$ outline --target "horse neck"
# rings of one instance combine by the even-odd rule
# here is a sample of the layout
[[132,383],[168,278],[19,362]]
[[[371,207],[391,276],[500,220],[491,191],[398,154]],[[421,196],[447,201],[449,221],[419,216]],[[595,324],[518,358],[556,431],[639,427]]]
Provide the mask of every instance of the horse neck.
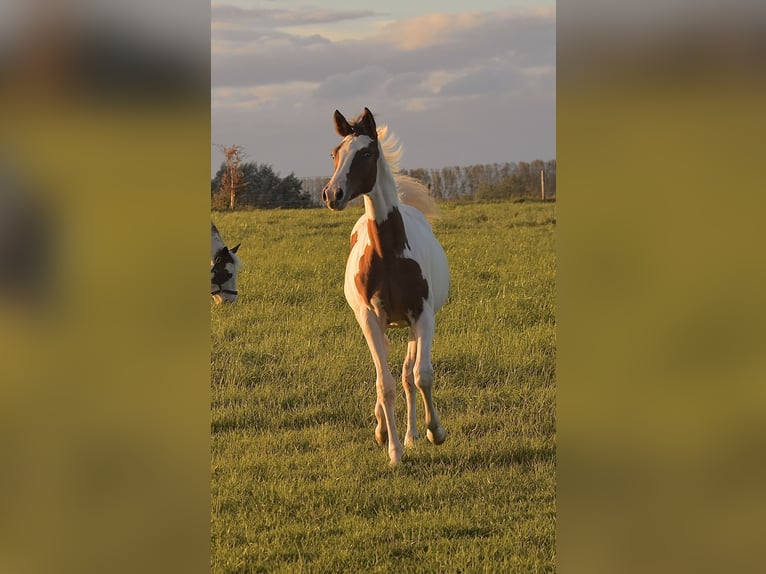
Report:
[[364,196],[365,211],[368,219],[373,220],[379,223],[386,220],[393,209],[399,207],[399,201],[395,181],[392,173],[383,155],[383,152],[378,143],[380,154],[377,164],[377,178],[372,190]]

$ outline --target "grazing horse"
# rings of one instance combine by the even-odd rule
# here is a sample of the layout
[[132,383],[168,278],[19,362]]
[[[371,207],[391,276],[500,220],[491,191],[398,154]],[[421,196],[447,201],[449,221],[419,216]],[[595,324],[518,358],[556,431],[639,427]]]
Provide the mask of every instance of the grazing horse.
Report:
[[236,302],[238,295],[236,284],[238,270],[241,265],[241,260],[236,254],[240,243],[231,249],[227,248],[214,223],[211,220],[211,295],[217,304],[223,303]]
[[436,445],[444,442],[446,434],[432,400],[433,369],[431,359],[435,314],[447,300],[450,277],[445,253],[433,234],[426,216],[438,215],[438,210],[427,189],[414,179],[398,174],[401,148],[386,126],[376,127],[372,113],[366,108],[358,118],[349,123],[337,109],[334,115],[336,131],[344,140],[332,151],[334,174],[323,190],[323,201],[332,210],[343,210],[350,200],[363,195],[365,211],[353,228],[345,275],[344,293],[365,336],[376,370],[376,442],[382,446],[387,440],[390,464],[397,464],[402,458],[402,447],[396,431],[394,406],[396,393],[395,383],[387,364],[388,352],[387,327],[407,327],[409,331],[407,350],[402,372],[402,382],[407,402],[407,428],[404,445],[412,446],[417,438],[415,387],[420,391],[424,404],[428,439]]

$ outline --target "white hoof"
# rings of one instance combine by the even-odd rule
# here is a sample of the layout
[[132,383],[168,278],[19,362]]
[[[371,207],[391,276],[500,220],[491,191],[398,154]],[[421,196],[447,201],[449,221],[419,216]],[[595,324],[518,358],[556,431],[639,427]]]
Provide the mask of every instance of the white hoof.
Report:
[[393,466],[400,464],[402,456],[401,453],[392,452],[391,454],[390,452],[390,465]]

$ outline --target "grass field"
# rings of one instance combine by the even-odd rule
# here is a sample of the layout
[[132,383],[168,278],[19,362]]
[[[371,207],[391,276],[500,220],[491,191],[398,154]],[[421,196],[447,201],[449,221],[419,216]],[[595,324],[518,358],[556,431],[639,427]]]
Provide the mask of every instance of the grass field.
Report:
[[[434,400],[448,434],[445,444],[437,447],[426,441],[422,403],[418,397],[418,427],[421,439],[397,467],[389,467],[386,450],[374,444],[375,371],[366,343],[343,296],[343,277],[351,227],[362,211],[353,207],[341,213],[320,210],[214,213],[216,223],[229,246],[242,241],[239,253],[245,263],[239,282],[240,299],[235,305],[211,307],[212,351],[212,473],[211,496],[212,572],[553,572],[555,568],[555,251],[555,203],[444,204],[442,217],[433,227],[449,258],[452,276],[450,300],[437,315],[433,355],[435,373]],[[390,369],[399,378],[406,344],[406,330],[390,330]],[[397,384],[397,429],[402,440],[406,426],[404,393]]]

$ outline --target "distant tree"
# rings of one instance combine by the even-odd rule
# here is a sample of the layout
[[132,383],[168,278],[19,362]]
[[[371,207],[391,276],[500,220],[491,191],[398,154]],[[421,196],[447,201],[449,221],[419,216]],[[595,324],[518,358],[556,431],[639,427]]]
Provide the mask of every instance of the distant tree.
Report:
[[275,194],[271,199],[272,204],[279,207],[294,208],[299,208],[310,207],[313,203],[311,197],[303,191],[301,182],[292,172],[280,180],[275,189]]
[[484,174],[484,165],[475,164],[477,165],[472,165],[465,168],[466,180],[466,196],[475,197],[480,185],[487,180]]
[[515,194],[521,196],[531,195],[533,192],[533,185],[531,176],[530,163],[522,161],[517,163],[517,168],[512,176]]
[[[292,173],[283,178],[278,175],[269,164],[259,164],[255,162],[245,162],[239,166],[240,172],[242,189],[238,196],[238,205],[245,207],[262,208],[275,208],[282,207],[286,208],[307,207],[312,206],[311,198],[303,192],[301,181]],[[216,180],[223,180],[226,176],[226,165],[224,162],[211,183],[211,188],[215,190]],[[213,208],[221,204],[213,196]]]
[[434,169],[431,173],[431,192],[434,197],[441,199],[445,199],[444,191],[444,187],[442,181],[440,171]]
[[301,178],[301,184],[304,193],[310,197],[312,202],[316,205],[322,205],[322,193],[324,187],[329,180],[329,177],[321,176],[323,177],[307,177]]
[[441,176],[443,187],[442,195],[446,199],[454,199],[457,195],[456,175],[453,168],[449,167],[444,167],[441,171]]
[[493,182],[485,181],[481,182],[474,197],[477,200],[490,200],[509,199],[513,197],[513,184],[511,178],[506,177],[497,182]]
[[490,183],[487,181],[482,181],[478,186],[475,194],[474,199],[479,201],[483,200],[498,199],[498,191],[495,184]]
[[556,159],[545,162],[545,192],[547,198],[556,198]]
[[242,190],[244,186],[240,165],[242,161],[244,153],[242,147],[238,145],[218,145],[224,156],[224,170],[219,179],[219,189],[229,199],[229,209],[233,211],[235,208],[235,198]]
[[460,197],[466,195],[467,191],[465,183],[465,173],[460,166],[454,166],[452,170],[454,174],[455,188],[455,193],[456,197]]

